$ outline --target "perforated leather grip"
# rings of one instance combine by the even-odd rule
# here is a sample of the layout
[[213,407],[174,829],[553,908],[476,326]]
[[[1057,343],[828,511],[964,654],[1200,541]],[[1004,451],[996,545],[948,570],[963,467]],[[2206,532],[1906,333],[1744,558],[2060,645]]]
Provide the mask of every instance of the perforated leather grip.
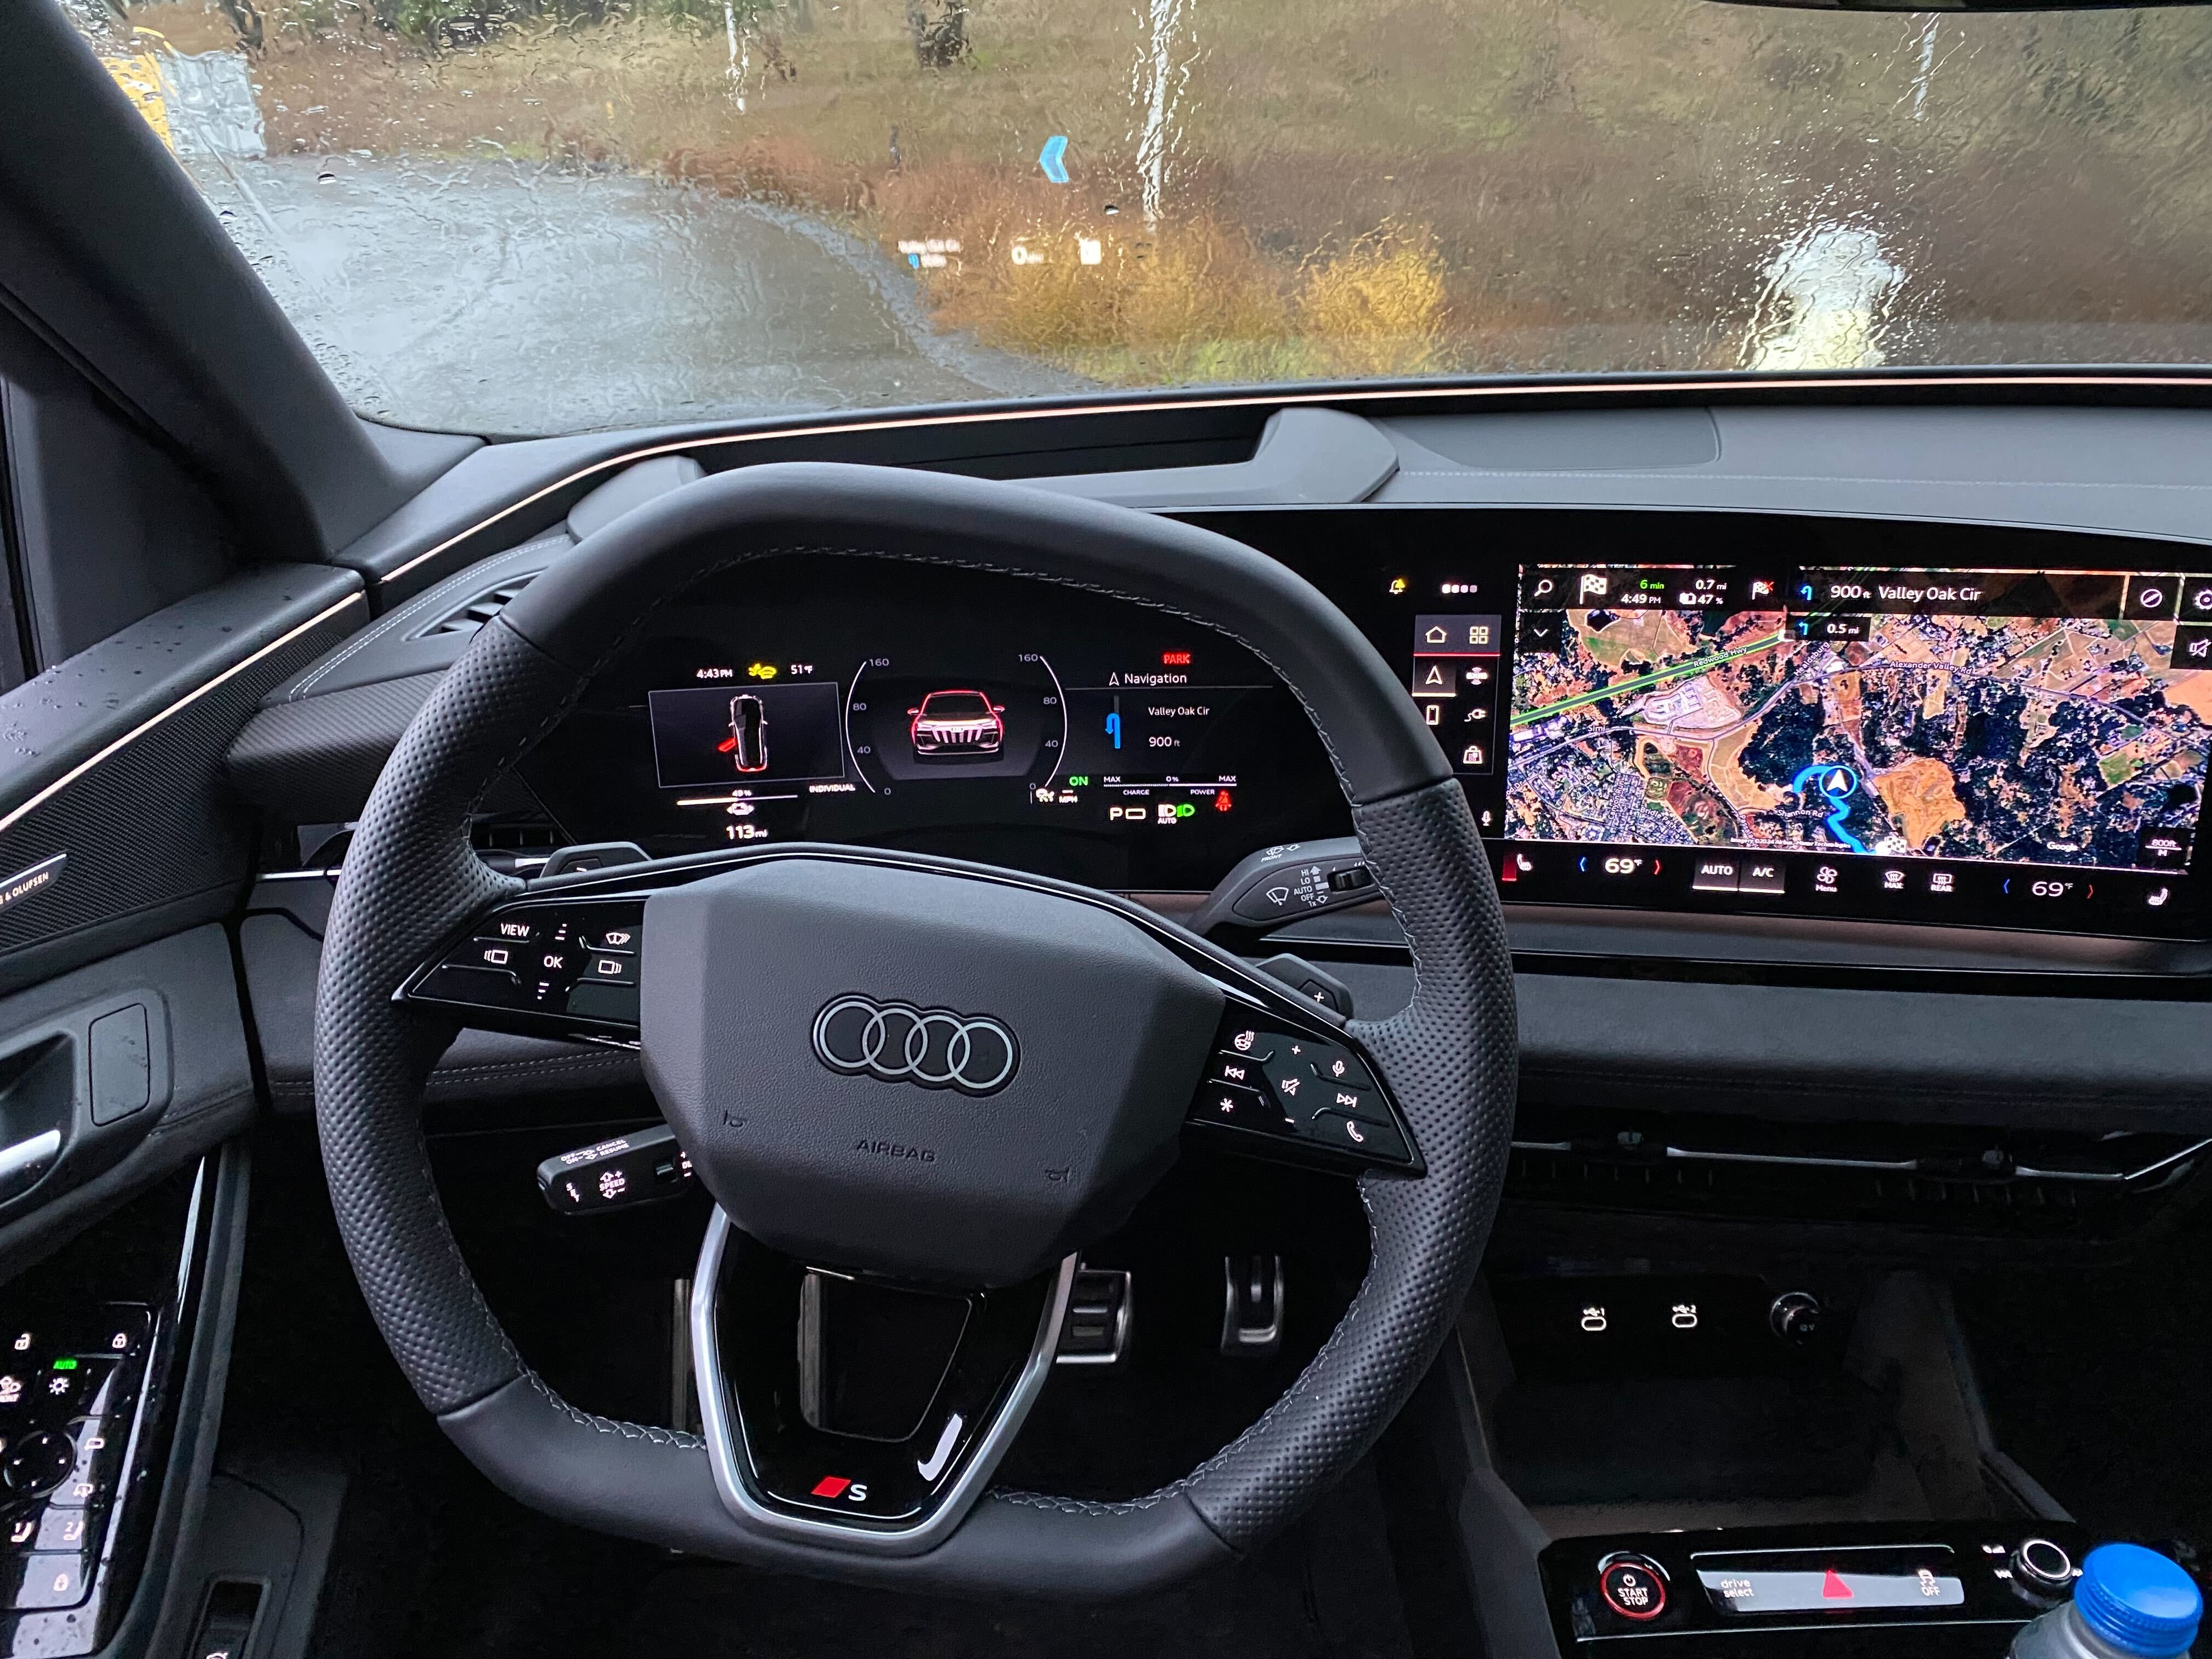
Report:
[[[372,1310],[409,1380],[460,1447],[495,1480],[535,1506],[583,1524],[678,1547],[783,1568],[948,1589],[1107,1594],[1139,1590],[1261,1541],[1352,1466],[1418,1382],[1469,1289],[1495,1204],[1510,1134],[1517,1049],[1509,956],[1494,890],[1463,795],[1418,713],[1373,647],[1311,585],[1256,552],[1207,532],[1114,507],[959,477],[809,463],[758,467],[692,484],[626,514],[580,545],[483,629],[408,729],[378,783],[349,849],[326,933],[318,1007],[315,1085],[325,1160],[340,1227]],[[1115,594],[1229,633],[1270,664],[1308,708],[1353,806],[1356,829],[1413,947],[1418,986],[1412,1005],[1390,1019],[1353,1028],[1383,1067],[1428,1161],[1424,1179],[1362,1178],[1373,1244],[1370,1270],[1342,1323],[1291,1390],[1250,1430],[1180,1483],[1130,1504],[1103,1504],[1027,1493],[995,1492],[944,1546],[918,1558],[861,1558],[760,1535],[719,1504],[700,1444],[690,1436],[589,1416],[558,1400],[522,1364],[462,1261],[434,1191],[417,1115],[423,1075],[449,1034],[391,999],[397,985],[470,917],[519,885],[487,870],[469,847],[468,818],[490,783],[553,726],[659,603],[748,559],[794,552],[919,560],[1036,577]]]

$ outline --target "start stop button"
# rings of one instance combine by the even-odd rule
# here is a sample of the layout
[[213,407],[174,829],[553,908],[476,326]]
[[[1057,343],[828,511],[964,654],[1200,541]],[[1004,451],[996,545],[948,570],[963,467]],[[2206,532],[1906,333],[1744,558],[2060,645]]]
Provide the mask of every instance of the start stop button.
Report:
[[1667,1602],[1667,1581],[1663,1571],[1654,1562],[1638,1554],[1620,1554],[1607,1558],[1599,1567],[1599,1589],[1605,1604],[1614,1614],[1639,1622],[1655,1620],[1664,1611]]

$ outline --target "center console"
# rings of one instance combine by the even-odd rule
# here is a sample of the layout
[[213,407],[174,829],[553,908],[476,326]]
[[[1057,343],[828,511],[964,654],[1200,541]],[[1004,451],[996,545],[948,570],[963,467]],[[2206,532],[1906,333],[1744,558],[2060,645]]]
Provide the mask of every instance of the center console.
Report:
[[2017,1627],[2064,1600],[2092,1540],[2068,1522],[1990,1522],[1975,1524],[1836,1525],[1616,1534],[1560,1540],[1542,1552],[1540,1569],[1561,1654],[1593,1656],[1633,1640],[1653,1644],[1634,1650],[1662,1654],[1921,1655],[1991,1659],[2005,1652]]
[[1487,1646],[1494,1652],[1540,1652],[1548,1640],[1565,1659],[1642,1651],[1686,1656],[1928,1656],[1928,1659],[2001,1659],[2018,1627],[2069,1598],[2080,1562],[2098,1541],[1997,1444],[1948,1288],[1926,1272],[1752,1242],[1747,1235],[1691,1255],[1690,1235],[1655,1227],[1680,1254],[1597,1259],[1528,1253],[1509,1228],[1485,1273],[1443,1369],[1464,1424],[1462,1515]]

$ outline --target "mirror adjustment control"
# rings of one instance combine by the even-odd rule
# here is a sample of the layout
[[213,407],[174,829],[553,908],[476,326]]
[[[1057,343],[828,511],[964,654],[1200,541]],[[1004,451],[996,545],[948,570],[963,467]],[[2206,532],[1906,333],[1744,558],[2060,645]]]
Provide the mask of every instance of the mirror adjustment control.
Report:
[[537,1169],[537,1182],[550,1207],[564,1215],[594,1213],[678,1196],[692,1188],[696,1181],[690,1157],[677,1144],[673,1132],[665,1126],[615,1137],[546,1159]]
[[70,1478],[76,1461],[76,1449],[68,1437],[54,1431],[40,1429],[18,1437],[0,1461],[0,1480],[9,1492],[24,1496],[40,1496],[56,1489]]

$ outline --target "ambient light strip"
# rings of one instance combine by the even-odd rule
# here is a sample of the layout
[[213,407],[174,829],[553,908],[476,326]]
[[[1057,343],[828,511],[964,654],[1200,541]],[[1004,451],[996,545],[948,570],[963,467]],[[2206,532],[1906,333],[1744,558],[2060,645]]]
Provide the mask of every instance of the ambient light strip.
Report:
[[330,620],[353,604],[367,604],[364,593],[354,592],[198,686],[82,761],[0,817],[0,836],[6,833],[29,814],[121,750],[241,672]]
[[1631,397],[1755,392],[1761,393],[1912,388],[2111,387],[2212,390],[2212,379],[2203,375],[2047,375],[1869,376],[1843,378],[1745,379],[1611,383],[1447,386],[1246,394],[1080,405],[1054,405],[841,422],[672,441],[622,453],[570,473],[398,565],[378,579],[380,585],[392,582],[524,508],[595,475],[654,458],[714,447],[780,440],[944,427],[1127,414],[1407,400],[1566,397],[1600,401]]

